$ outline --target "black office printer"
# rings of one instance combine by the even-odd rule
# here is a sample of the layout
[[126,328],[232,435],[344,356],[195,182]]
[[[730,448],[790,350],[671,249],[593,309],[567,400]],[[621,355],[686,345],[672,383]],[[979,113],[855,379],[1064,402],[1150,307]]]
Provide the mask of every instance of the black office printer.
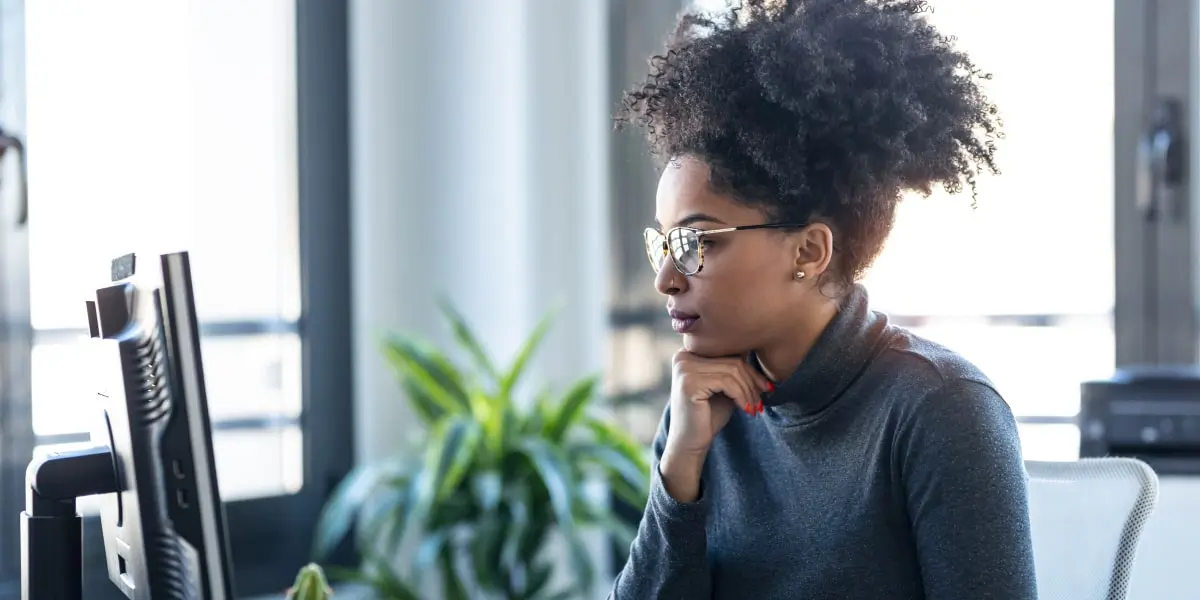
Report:
[[1111,379],[1083,383],[1079,420],[1081,436],[1080,457],[1123,456],[1138,458],[1146,462],[1160,474],[1200,474],[1200,368],[1193,366],[1170,367],[1154,366],[1118,370]]

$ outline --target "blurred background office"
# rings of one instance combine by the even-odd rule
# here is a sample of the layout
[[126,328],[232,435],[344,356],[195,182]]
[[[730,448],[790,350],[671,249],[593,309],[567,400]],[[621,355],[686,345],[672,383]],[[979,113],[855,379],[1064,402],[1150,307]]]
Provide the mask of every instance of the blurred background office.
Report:
[[[0,198],[0,598],[16,597],[24,469],[33,453],[88,441],[87,380],[78,376],[86,324],[82,300],[105,277],[108,259],[129,251],[186,249],[192,252],[220,484],[227,506],[238,585],[247,596],[281,590],[309,556],[315,521],[332,488],[354,467],[391,456],[425,433],[380,346],[380,335],[403,331],[451,348],[455,340],[439,319],[438,296],[450,298],[491,354],[506,363],[550,308],[562,307],[526,378],[560,388],[594,372],[603,374],[597,409],[640,443],[649,443],[669,389],[667,358],[677,347],[644,254],[640,231],[653,220],[656,174],[638,132],[614,132],[610,119],[622,89],[639,80],[684,0],[0,0],[0,129],[26,145],[28,220],[17,151],[4,153]],[[1137,153],[1161,99],[1177,99],[1184,138],[1196,130],[1200,4],[1197,0],[934,0],[932,18],[994,76],[989,89],[1007,124],[999,176],[981,180],[977,208],[967,196],[915,198],[902,205],[895,231],[866,282],[875,306],[898,323],[964,354],[993,378],[1017,415],[1026,459],[1071,460],[1080,456],[1080,383],[1132,364],[1195,364],[1200,353],[1200,227],[1189,177],[1171,178],[1155,188],[1164,209],[1152,220],[1139,199],[1139,177],[1154,177]],[[1134,598],[1195,598],[1200,582],[1181,561],[1200,552],[1200,488],[1180,474],[1147,530],[1134,580]],[[593,546],[605,579],[613,566],[603,544]],[[1186,174],[1200,157],[1191,143],[1182,163]]]

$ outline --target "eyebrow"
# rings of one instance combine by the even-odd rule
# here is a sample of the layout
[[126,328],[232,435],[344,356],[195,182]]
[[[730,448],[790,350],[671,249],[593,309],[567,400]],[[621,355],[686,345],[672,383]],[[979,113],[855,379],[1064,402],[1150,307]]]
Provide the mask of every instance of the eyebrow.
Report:
[[[699,222],[709,222],[717,224],[724,225],[724,221],[712,216],[702,213],[693,213],[680,220],[676,226],[681,227],[688,227]],[[661,223],[655,218],[655,224],[659,229],[663,229]]]

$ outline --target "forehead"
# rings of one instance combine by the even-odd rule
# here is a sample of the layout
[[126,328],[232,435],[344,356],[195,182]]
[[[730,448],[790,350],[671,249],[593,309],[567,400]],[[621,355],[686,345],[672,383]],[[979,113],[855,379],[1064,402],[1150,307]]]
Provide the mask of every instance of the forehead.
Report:
[[[706,225],[740,225],[753,224],[761,220],[759,211],[736,202],[724,195],[713,192],[709,184],[709,168],[703,162],[689,157],[673,161],[665,167],[660,177],[656,195],[656,222],[664,229],[680,225],[699,224],[702,228]],[[704,219],[695,219],[695,215],[705,215]]]

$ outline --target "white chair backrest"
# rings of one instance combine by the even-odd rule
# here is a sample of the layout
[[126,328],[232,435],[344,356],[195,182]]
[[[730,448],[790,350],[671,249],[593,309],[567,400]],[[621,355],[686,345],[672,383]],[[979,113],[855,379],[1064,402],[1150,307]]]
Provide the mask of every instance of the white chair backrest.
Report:
[[1154,509],[1158,495],[1158,478],[1152,469],[1142,461],[1128,458],[1088,458],[1070,462],[1025,461],[1029,484],[1031,522],[1038,591],[1040,600],[1125,600],[1139,538],[1144,524]]

